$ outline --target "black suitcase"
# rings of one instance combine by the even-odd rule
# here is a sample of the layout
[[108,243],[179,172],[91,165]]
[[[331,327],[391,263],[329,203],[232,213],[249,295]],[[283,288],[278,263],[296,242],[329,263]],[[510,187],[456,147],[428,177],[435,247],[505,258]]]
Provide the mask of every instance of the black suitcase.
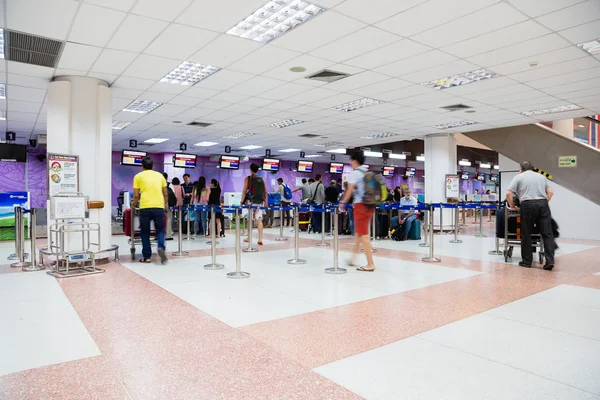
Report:
[[389,215],[387,214],[379,214],[376,228],[377,228],[377,237],[382,238],[388,238],[389,236]]

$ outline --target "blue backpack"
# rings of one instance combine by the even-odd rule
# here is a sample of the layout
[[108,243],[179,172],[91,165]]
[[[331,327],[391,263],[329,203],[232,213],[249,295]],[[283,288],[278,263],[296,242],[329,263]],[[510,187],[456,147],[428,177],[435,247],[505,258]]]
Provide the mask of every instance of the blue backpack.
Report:
[[292,190],[285,184],[284,183],[283,198],[287,200],[291,200],[293,196]]

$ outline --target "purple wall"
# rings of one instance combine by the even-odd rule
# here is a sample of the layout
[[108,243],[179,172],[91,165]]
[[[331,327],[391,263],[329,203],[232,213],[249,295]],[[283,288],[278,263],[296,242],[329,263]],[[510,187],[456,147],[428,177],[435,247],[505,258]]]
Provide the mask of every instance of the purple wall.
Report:
[[47,180],[46,161],[39,161],[36,157],[40,154],[45,154],[45,149],[36,149],[30,148],[28,151],[28,163],[4,162],[0,162],[0,171],[3,171],[0,175],[0,191],[4,192],[29,190],[31,194],[31,207],[46,207],[46,202]]

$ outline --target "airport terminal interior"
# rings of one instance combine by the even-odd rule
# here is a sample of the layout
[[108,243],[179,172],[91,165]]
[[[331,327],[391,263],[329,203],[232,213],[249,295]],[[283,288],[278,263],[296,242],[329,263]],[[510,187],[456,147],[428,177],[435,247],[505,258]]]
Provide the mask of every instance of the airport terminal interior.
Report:
[[0,154],[0,400],[227,400],[266,399],[517,400],[600,400],[600,0],[0,0]]

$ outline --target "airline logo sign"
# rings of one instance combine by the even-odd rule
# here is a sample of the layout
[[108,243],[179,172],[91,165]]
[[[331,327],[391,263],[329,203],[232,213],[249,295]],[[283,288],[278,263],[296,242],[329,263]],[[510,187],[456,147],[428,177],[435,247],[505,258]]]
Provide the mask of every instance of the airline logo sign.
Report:
[[572,168],[577,167],[577,156],[559,156],[558,161],[558,167],[561,168]]

